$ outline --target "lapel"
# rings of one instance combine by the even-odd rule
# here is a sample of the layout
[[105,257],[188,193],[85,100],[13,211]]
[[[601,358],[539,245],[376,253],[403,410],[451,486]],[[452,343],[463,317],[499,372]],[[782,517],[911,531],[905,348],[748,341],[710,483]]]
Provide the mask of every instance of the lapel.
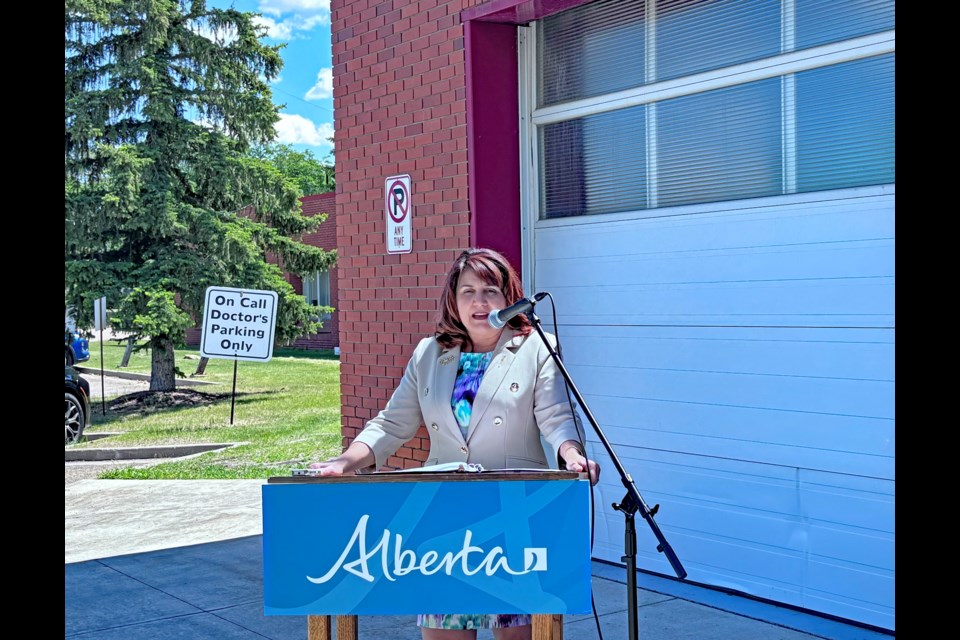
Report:
[[483,377],[472,407],[470,425],[468,429],[467,439],[468,443],[474,433],[476,428],[513,363],[515,358],[515,352],[523,342],[524,337],[511,329],[507,329],[502,332],[491,361],[486,372]]
[[463,436],[454,416],[450,403],[456,379],[459,364],[461,349],[459,345],[449,349],[442,350],[435,364],[435,377],[433,385],[435,390],[435,401],[443,404],[442,410],[438,412],[443,418],[442,428],[454,433],[459,440],[463,441]]

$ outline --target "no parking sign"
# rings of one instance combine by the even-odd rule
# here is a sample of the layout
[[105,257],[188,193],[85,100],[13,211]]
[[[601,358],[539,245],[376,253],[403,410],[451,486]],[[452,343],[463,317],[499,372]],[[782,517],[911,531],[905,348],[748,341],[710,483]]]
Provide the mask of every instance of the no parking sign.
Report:
[[411,191],[411,179],[408,174],[389,177],[385,180],[385,197],[386,243],[388,253],[406,253],[412,251],[412,241],[411,220],[412,214]]

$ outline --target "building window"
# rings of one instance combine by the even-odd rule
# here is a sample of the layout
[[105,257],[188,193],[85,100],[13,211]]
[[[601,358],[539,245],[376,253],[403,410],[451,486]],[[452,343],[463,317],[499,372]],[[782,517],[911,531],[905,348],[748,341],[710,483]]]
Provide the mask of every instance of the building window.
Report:
[[[330,307],[330,276],[329,271],[323,270],[308,275],[303,278],[303,294],[308,304],[321,307]],[[323,320],[329,319],[332,315],[328,312],[325,312],[319,317]]]
[[524,73],[532,100],[529,132],[539,194],[537,216],[541,219],[647,210],[664,207],[894,183],[894,119],[895,34],[893,0],[650,0],[598,0],[545,18],[520,34]]
[[895,177],[894,55],[890,54],[831,66],[800,73],[796,75],[797,95],[796,113],[797,133],[797,191],[806,192],[851,186],[894,183]]

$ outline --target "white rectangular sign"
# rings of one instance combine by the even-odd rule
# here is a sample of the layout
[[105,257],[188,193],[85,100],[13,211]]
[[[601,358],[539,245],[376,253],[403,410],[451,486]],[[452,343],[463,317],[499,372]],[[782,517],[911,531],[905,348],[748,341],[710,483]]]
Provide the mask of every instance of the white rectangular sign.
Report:
[[210,286],[206,291],[200,353],[204,357],[267,362],[272,358],[277,310],[277,294],[272,291],[266,291]]
[[411,222],[412,214],[411,179],[408,174],[389,177],[385,180],[385,213],[386,229],[385,234],[388,253],[407,253],[412,251],[412,227]]
[[103,330],[107,328],[106,311],[106,296],[104,296],[94,301],[94,330]]

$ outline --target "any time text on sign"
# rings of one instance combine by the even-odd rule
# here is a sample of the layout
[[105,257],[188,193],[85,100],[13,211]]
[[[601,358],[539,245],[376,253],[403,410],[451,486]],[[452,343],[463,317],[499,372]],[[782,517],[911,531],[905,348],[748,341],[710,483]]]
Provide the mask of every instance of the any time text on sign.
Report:
[[272,358],[276,322],[277,296],[276,292],[211,286],[206,291],[200,354],[205,357],[266,362]]

